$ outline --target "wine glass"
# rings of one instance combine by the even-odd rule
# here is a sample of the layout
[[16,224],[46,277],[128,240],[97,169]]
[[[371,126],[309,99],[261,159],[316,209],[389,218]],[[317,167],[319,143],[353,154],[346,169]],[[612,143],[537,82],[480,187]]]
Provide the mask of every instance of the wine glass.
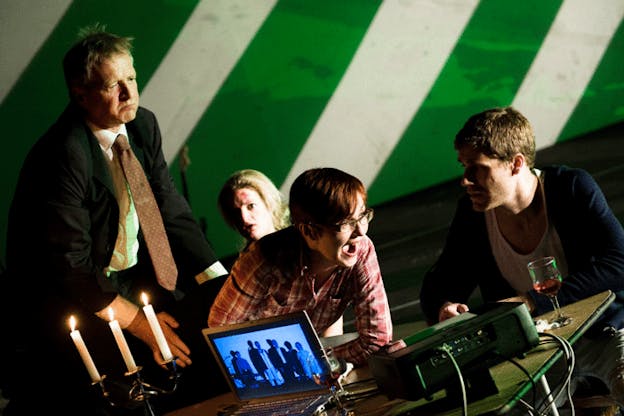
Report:
[[555,313],[554,319],[551,319],[549,323],[555,328],[567,325],[571,322],[571,318],[563,315],[558,302],[557,295],[562,283],[562,276],[557,266],[556,259],[551,256],[546,256],[529,262],[527,266],[533,283],[533,287],[536,292],[548,296],[553,306]]
[[337,357],[335,356],[332,348],[326,348],[323,355],[324,361],[322,368],[323,373],[319,374],[313,374],[313,378],[316,383],[320,385],[322,384],[327,385],[340,415],[347,415],[348,413],[341,401],[341,395],[343,392],[343,388],[340,382],[340,377],[345,368],[342,361]]

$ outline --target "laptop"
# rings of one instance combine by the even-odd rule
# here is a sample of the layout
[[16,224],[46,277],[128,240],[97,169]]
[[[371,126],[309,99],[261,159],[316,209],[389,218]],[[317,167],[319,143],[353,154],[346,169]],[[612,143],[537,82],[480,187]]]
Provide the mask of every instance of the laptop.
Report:
[[321,343],[306,312],[302,311],[279,316],[217,327],[205,328],[202,332],[236,399],[234,403],[220,409],[218,414],[223,416],[240,415],[315,415],[323,413],[330,405],[331,395],[327,386],[320,381],[327,372],[327,366]]

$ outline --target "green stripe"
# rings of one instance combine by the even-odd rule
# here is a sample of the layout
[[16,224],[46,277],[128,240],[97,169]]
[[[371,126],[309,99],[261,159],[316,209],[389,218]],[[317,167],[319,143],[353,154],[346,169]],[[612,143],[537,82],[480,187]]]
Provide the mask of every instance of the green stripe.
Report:
[[[422,189],[453,178],[459,175],[460,171],[452,144],[454,136],[468,116],[489,107],[510,104],[542,42],[561,2],[543,2],[539,0],[529,0],[516,3],[510,8],[507,2],[485,1],[480,3],[424,103],[369,190],[372,204],[399,197],[409,189]],[[520,26],[517,22],[527,22]]]
[[[236,169],[250,167],[264,170],[279,186],[288,173],[346,71],[380,5],[380,0],[321,1],[281,0],[247,49],[194,130],[189,142],[192,162],[188,174],[193,209],[196,215],[207,219],[209,237],[220,255],[231,254],[236,248],[236,234],[226,228],[216,209],[216,195],[226,176]],[[419,111],[403,134],[401,140],[369,190],[371,204],[378,204],[456,177],[460,172],[452,146],[453,136],[470,114],[495,105],[506,105],[512,102],[561,4],[561,0],[516,2],[482,0],[470,22]],[[3,254],[8,206],[23,158],[32,144],[57,117],[67,102],[60,62],[67,48],[74,41],[79,27],[96,22],[105,23],[110,31],[135,37],[135,55],[140,87],[145,87],[200,0],[109,1],[75,0],[15,85],[9,85],[10,91],[0,107],[0,121],[4,127],[5,146],[0,183],[5,193],[4,203],[0,204],[0,248]],[[624,119],[624,83],[621,71],[624,29],[620,26],[576,109],[559,137],[561,141]],[[180,62],[181,75],[193,72],[183,58]],[[579,36],[590,42],[591,35],[575,27]],[[19,47],[19,38],[7,41]],[[230,39],[218,39],[226,48]],[[417,77],[420,69],[414,65],[413,76]],[[175,162],[171,170],[178,177]]]
[[286,176],[292,164],[344,73],[380,2],[361,1],[358,5],[331,0],[313,2],[283,1],[278,3],[230,75],[195,129],[188,142],[192,163],[195,155],[205,159],[202,164],[191,164],[188,178],[191,195],[202,195],[203,199],[192,198],[193,210],[197,215],[208,219],[207,234],[218,252],[230,249],[238,239],[235,234],[225,226],[216,208],[216,195],[228,175],[235,170],[245,168],[256,168],[268,175],[278,186]]
[[76,41],[79,28],[98,22],[105,24],[108,31],[135,37],[135,64],[141,86],[151,76],[198,1],[152,1],[148,14],[144,4],[119,0],[102,2],[90,0],[75,0],[54,30],[19,79],[0,107],[0,125],[6,127],[2,137],[11,138],[11,152],[3,152],[2,172],[0,185],[7,196],[6,203],[0,205],[0,252],[4,253],[6,225],[10,198],[13,194],[21,164],[27,152],[40,135],[54,122],[68,102],[61,64],[65,52]]

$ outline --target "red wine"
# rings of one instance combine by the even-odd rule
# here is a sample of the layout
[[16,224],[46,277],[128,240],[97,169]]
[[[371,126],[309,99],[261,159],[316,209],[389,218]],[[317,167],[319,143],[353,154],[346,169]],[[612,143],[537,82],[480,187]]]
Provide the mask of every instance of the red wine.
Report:
[[555,296],[558,292],[562,284],[560,280],[556,279],[548,279],[542,282],[537,282],[533,284],[534,290],[542,294],[550,296]]

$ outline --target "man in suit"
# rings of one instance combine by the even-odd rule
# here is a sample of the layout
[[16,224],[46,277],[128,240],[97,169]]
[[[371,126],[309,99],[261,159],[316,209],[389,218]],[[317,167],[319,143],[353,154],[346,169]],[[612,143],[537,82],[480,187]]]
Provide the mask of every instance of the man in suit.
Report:
[[[227,386],[211,361],[200,331],[210,306],[203,297],[202,283],[227,273],[217,259],[196,222],[187,203],[175,188],[162,152],[162,140],[155,114],[139,106],[138,86],[131,51],[132,39],[111,34],[96,26],[82,32],[80,40],[65,54],[63,65],[70,102],[59,118],[31,149],[23,165],[10,211],[7,244],[7,296],[17,299],[14,313],[3,318],[11,333],[13,366],[10,377],[8,415],[55,413],[66,414],[123,414],[143,405],[129,401],[125,387],[133,378],[124,374],[123,361],[108,325],[108,310],[112,309],[125,333],[132,353],[146,380],[152,376],[164,383],[168,381],[165,363],[141,306],[140,293],[147,292],[177,365],[183,368],[178,392],[162,402],[164,408],[227,391]],[[143,168],[159,209],[178,272],[175,289],[167,290],[158,284],[131,193],[111,147],[119,134],[125,135]],[[105,384],[113,394],[119,386],[118,406],[102,405],[102,394],[90,385],[88,374],[69,336],[68,318],[73,314],[100,374],[106,374]],[[216,386],[205,386],[207,370]],[[195,375],[201,376],[202,386],[194,382]]]

